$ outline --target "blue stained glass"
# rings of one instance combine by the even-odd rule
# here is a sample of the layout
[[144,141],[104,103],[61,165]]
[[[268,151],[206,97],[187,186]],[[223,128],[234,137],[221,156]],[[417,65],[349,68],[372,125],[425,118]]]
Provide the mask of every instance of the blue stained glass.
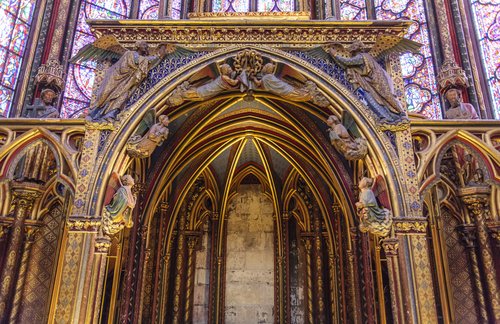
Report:
[[365,0],[341,0],[340,2],[341,20],[366,20],[367,18],[366,4]]
[[35,0],[9,1],[0,0],[0,20],[2,24],[0,27],[0,114],[7,114],[11,107],[13,96],[17,83],[24,53],[26,49],[26,44],[29,34]]
[[386,19],[395,20],[399,19],[410,20],[414,22],[408,31],[406,36],[411,39],[424,45],[421,50],[421,54],[402,54],[401,59],[402,74],[404,78],[407,101],[409,111],[421,113],[430,118],[438,119],[441,118],[441,107],[438,92],[435,71],[432,59],[429,35],[424,5],[422,0],[375,0],[375,6],[377,19]]
[[[87,19],[127,19],[130,9],[130,0],[98,0],[93,2],[82,1],[78,18],[76,30],[72,50],[72,56],[76,54],[82,47],[94,41],[95,37],[91,33],[90,28],[86,22]],[[70,64],[67,75],[66,85],[61,112],[61,117],[68,117],[72,116],[76,117],[80,114],[74,112],[88,107],[93,88],[94,78],[94,63],[88,62],[83,65],[76,65]]]

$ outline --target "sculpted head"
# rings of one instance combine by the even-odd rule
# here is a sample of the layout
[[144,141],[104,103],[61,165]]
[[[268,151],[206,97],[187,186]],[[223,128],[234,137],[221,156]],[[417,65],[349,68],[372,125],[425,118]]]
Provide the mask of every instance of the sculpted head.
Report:
[[139,54],[140,55],[144,56],[149,55],[149,47],[147,42],[143,41],[137,41],[135,44],[136,50]]
[[363,177],[360,181],[358,185],[358,188],[361,189],[370,188],[373,184],[373,178]]
[[45,89],[41,91],[41,98],[43,102],[47,105],[52,105],[52,104],[57,96],[57,94],[51,89]]
[[355,55],[366,50],[366,47],[363,42],[359,41],[354,41],[354,42],[350,44],[347,48],[349,52],[353,55]]
[[276,65],[272,63],[268,63],[264,65],[262,69],[262,73],[265,74],[270,74],[274,73],[275,66]]
[[121,181],[123,186],[130,186],[130,187],[134,185],[136,183],[131,175],[125,175],[121,177]]
[[327,124],[328,126],[332,126],[336,125],[340,123],[340,120],[334,115],[330,115],[328,119],[327,120]]
[[159,118],[160,123],[164,125],[164,126],[168,126],[170,121],[169,122],[169,117],[165,115],[160,115]]
[[220,71],[222,75],[226,75],[229,76],[233,71],[230,65],[225,63],[220,66]]
[[462,102],[461,93],[458,89],[457,89],[451,88],[453,89],[449,89],[445,94],[445,96],[446,100],[450,103],[451,108],[459,107]]

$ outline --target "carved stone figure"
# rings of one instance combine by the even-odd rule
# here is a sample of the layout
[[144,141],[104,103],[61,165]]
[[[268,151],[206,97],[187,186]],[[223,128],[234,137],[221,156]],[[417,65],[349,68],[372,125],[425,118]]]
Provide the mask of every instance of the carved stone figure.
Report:
[[111,122],[117,119],[118,115],[123,109],[128,99],[146,77],[149,70],[161,59],[165,57],[179,57],[192,52],[192,51],[170,44],[161,44],[154,49],[155,51],[154,55],[150,55],[149,45],[143,41],[136,42],[134,50],[128,50],[122,46],[115,37],[111,35],[107,35],[99,38],[94,42],[83,47],[70,62],[79,63],[91,60],[102,62],[108,61],[115,62],[105,73],[100,84],[95,93],[95,97],[90,108],[90,112],[87,118],[92,121],[103,121]]
[[55,106],[54,108],[54,103],[57,97],[56,91],[47,88],[41,91],[40,98],[36,98],[33,105],[28,105],[24,112],[23,117],[30,118],[59,118],[59,112]]
[[385,208],[381,208],[378,203],[374,191],[372,190],[373,180],[374,179],[363,177],[358,186],[360,190],[359,196],[359,200],[356,204],[358,216],[360,217],[360,221],[359,228],[361,232],[369,232],[383,237],[389,234],[392,224],[392,215],[391,211]]
[[460,91],[453,88],[448,90],[445,94],[446,99],[450,105],[450,108],[446,111],[445,115],[446,119],[479,119],[478,115],[474,107],[469,103],[463,103]]
[[274,63],[268,63],[263,66],[261,73],[262,73],[262,77],[259,79],[253,76],[252,80],[256,86],[291,101],[304,102],[309,101],[313,99],[313,94],[310,88],[302,87],[304,88],[298,88],[293,86],[277,77],[274,73],[276,67]]
[[392,79],[371,54],[367,53],[368,50],[361,41],[355,41],[347,47],[350,57],[348,58],[338,55],[338,46],[332,46],[329,51],[330,55],[338,64],[346,69],[348,79],[356,90],[360,90],[370,108],[379,116],[382,123],[399,123],[405,116],[404,110],[395,93]]
[[135,51],[126,51],[117,62],[108,69],[104,77],[100,86],[97,90],[95,106],[91,107],[89,115],[90,119],[94,120],[103,119],[110,121],[115,120],[125,105],[126,101],[144,79],[152,65],[159,59],[159,56],[150,56],[148,45],[145,41],[137,41]]
[[133,226],[132,211],[136,203],[136,198],[132,191],[132,187],[134,184],[134,179],[129,175],[125,175],[120,178],[116,173],[113,173],[106,194],[105,203],[107,203],[104,208],[102,220],[102,227],[104,234],[113,235],[119,232],[125,227],[130,228]]
[[357,160],[361,159],[365,157],[367,153],[367,143],[365,139],[360,137],[355,139],[352,138],[345,126],[341,124],[340,120],[335,116],[331,115],[327,120],[327,123],[329,127],[329,134],[332,145],[348,160]]
[[14,179],[18,182],[31,182],[43,184],[47,182],[57,171],[57,163],[54,154],[48,145],[42,141],[37,141],[26,148],[16,166],[14,172]]
[[151,127],[145,135],[135,135],[131,137],[127,144],[127,152],[133,157],[140,158],[144,158],[149,157],[158,146],[162,145],[163,142],[167,137],[169,133],[168,124],[169,126],[169,118],[165,115],[161,115],[159,118],[159,122],[151,126]]
[[193,87],[187,80],[174,90],[168,100],[169,105],[174,106],[181,105],[185,100],[194,101],[202,101],[211,98],[224,91],[229,90],[234,90],[240,82],[240,80],[233,77],[234,72],[230,65],[226,64],[222,64],[220,67],[220,75],[216,78],[205,84],[198,87]]

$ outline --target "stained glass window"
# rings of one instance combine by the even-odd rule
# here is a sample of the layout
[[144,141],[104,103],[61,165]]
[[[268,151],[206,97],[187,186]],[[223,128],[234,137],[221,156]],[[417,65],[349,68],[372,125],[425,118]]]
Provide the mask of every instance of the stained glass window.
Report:
[[471,0],[471,3],[475,21],[475,25],[485,69],[490,94],[493,102],[494,114],[495,118],[500,119],[500,1]]
[[405,87],[408,106],[408,111],[421,113],[430,118],[437,119],[441,118],[441,110],[437,87],[435,71],[432,59],[429,35],[423,0],[375,0],[375,6],[377,19],[401,19],[414,21],[406,36],[411,39],[422,44],[421,53],[417,54],[403,54],[401,58],[402,71],[405,82]]
[[148,19],[152,20],[154,19],[158,19],[159,5],[159,0],[140,0],[138,19]]
[[[72,57],[85,45],[91,42],[95,39],[91,33],[89,27],[86,22],[87,19],[123,19],[128,17],[130,5],[130,0],[92,0],[92,2],[82,1],[76,28],[72,51]],[[66,82],[61,113],[61,117],[74,117],[78,116],[80,112],[87,108],[89,104],[93,86],[95,65],[92,63],[86,63],[82,65],[78,64],[70,64],[68,71],[68,76]]]
[[365,0],[341,0],[340,2],[341,20],[367,20],[366,4]]
[[170,12],[170,18],[175,19],[180,19],[182,7],[182,1],[180,0],[168,0],[171,1],[171,7],[169,8]]
[[0,114],[7,115],[11,107],[23,57],[25,50],[33,15],[33,11],[36,0],[30,0],[8,1],[0,0],[0,20],[2,23],[0,30]]

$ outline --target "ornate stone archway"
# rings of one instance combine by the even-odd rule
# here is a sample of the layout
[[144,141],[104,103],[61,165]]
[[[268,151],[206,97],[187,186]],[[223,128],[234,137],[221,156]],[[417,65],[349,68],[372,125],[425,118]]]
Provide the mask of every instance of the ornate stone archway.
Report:
[[[89,322],[98,320],[106,266],[106,257],[111,240],[99,230],[107,185],[112,172],[123,174],[133,162],[126,152],[126,143],[148,111],[155,109],[157,114],[168,113],[179,119],[182,111],[188,111],[197,107],[171,105],[164,108],[165,104],[180,84],[204,69],[232,58],[244,49],[259,51],[262,56],[315,83],[319,92],[330,104],[320,109],[314,102],[295,102],[291,99],[272,93],[255,92],[257,100],[293,104],[319,119],[332,114],[340,116],[343,111],[348,111],[353,117],[361,133],[368,141],[369,152],[366,164],[361,166],[351,165],[354,170],[366,170],[373,176],[380,175],[388,185],[394,220],[393,234],[382,242],[387,258],[393,317],[394,322],[416,322],[436,319],[425,236],[425,220],[420,217],[421,210],[416,183],[410,131],[407,126],[391,130],[380,129],[374,116],[349,89],[334,77],[335,73],[327,70],[329,66],[307,62],[303,52],[278,48],[256,46],[255,42],[269,36],[271,43],[279,40],[276,30],[280,31],[286,45],[298,48],[299,36],[306,32],[312,44],[324,44],[330,41],[325,35],[335,36],[346,43],[369,30],[366,41],[374,43],[377,37],[385,33],[395,35],[402,33],[407,25],[398,23],[391,27],[386,24],[370,28],[365,26],[345,34],[340,24],[322,22],[306,28],[299,23],[286,25],[260,27],[252,26],[245,30],[241,29],[234,23],[209,28],[201,23],[191,22],[182,30],[176,22],[164,22],[146,32],[141,29],[133,34],[138,40],[145,33],[143,39],[161,40],[164,35],[160,31],[171,36],[176,41],[188,42],[190,33],[196,33],[199,41],[195,45],[205,44],[217,37],[217,29],[229,35],[228,29],[243,33],[238,45],[200,54],[181,65],[167,64],[170,70],[163,66],[164,70],[151,73],[138,90],[121,116],[120,123],[111,124],[87,123],[75,195],[75,202],[69,221],[69,232],[62,270],[62,281],[67,283],[64,291],[60,291],[56,315],[74,322],[83,321]],[[340,167],[319,143],[315,143],[313,158],[322,161],[322,178],[336,188],[338,202],[331,215],[340,207],[354,220],[353,194],[351,189],[342,188],[344,183],[337,178]],[[160,194],[152,193],[155,198],[145,203],[138,217],[150,219],[161,202]],[[289,115],[286,119],[314,143],[315,137],[307,134],[307,127],[301,127],[297,116]],[[121,24],[118,30],[107,27],[107,32],[130,36]],[[80,281],[74,270],[79,268],[89,274]],[[212,117],[209,112],[206,119],[198,119],[200,126],[207,125]],[[253,132],[266,140],[264,127]],[[95,27],[99,34],[104,32],[104,27],[96,22]],[[161,181],[148,184],[150,193],[156,187]],[[225,92],[220,96],[243,96],[237,93],[229,94]],[[358,306],[363,297],[360,292],[353,297],[359,299]],[[206,30],[211,30],[206,38],[200,38]],[[394,60],[387,62],[387,66],[397,65]],[[139,28],[131,22],[130,30]],[[290,137],[300,141],[300,136],[295,135]],[[351,221],[348,227],[354,228],[355,222]],[[395,79],[400,80],[395,69]],[[362,314],[356,319],[362,322]],[[133,39],[127,37],[125,44]],[[227,41],[222,41],[218,46],[222,46]],[[189,180],[194,183],[196,176]],[[255,121],[256,112],[251,120]]]

